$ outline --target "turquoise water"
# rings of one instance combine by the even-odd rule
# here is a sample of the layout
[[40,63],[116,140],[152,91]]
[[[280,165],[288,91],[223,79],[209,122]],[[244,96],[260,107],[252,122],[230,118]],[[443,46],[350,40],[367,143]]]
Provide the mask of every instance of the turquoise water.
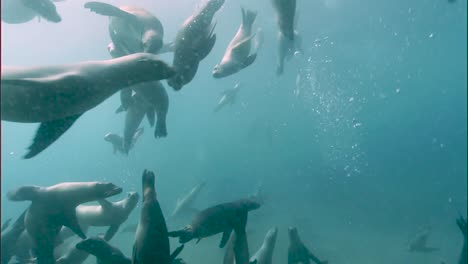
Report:
[[[143,121],[145,132],[128,157],[113,154],[111,145],[102,138],[108,132],[122,133],[124,114],[114,114],[120,100],[117,94],[83,115],[66,134],[44,152],[29,161],[22,159],[38,125],[2,122],[2,220],[19,215],[27,206],[27,202],[15,203],[5,200],[5,192],[21,185],[51,185],[66,181],[111,181],[129,191],[140,191],[141,175],[144,168],[156,171],[156,186],[163,211],[167,215],[171,213],[177,199],[203,179],[208,183],[195,203],[201,208],[243,197],[254,192],[258,183],[262,181],[267,201],[263,207],[249,215],[249,243],[251,254],[259,247],[267,230],[275,225],[279,227],[274,263],[287,262],[287,226],[297,226],[303,241],[316,255],[333,263],[406,263],[410,264],[456,263],[464,240],[454,222],[459,212],[466,217],[467,197],[467,3],[461,0],[452,4],[442,0],[390,1],[298,0],[299,26],[303,39],[304,56],[298,56],[286,63],[284,76],[277,77],[275,73],[276,47],[276,26],[270,1],[226,0],[224,7],[215,15],[217,43],[208,57],[202,61],[195,79],[177,93],[164,82],[170,98],[167,138],[155,139],[147,121]],[[83,8],[85,1],[71,0],[56,3],[63,22],[55,24],[44,21],[16,25],[2,24],[2,65],[18,66],[75,63],[79,61],[109,59],[106,47],[110,41],[107,29],[108,19]],[[237,74],[220,80],[211,77],[212,68],[218,63],[241,21],[240,5],[257,10],[258,16],[254,26],[263,29],[265,41],[254,64]],[[106,1],[114,5],[129,4],[146,8],[160,19],[164,25],[166,42],[172,40],[181,24],[196,8],[198,1],[192,0],[167,1]],[[187,246],[181,256],[189,263],[221,263],[224,252],[216,247],[220,238],[216,236]],[[433,227],[429,244],[441,249],[426,255],[407,252],[407,239],[425,225]],[[242,84],[237,103],[217,113],[212,113],[222,91],[237,84]],[[111,241],[130,256],[133,239],[132,234],[119,234]],[[130,215],[129,224],[138,221],[140,206]],[[184,224],[167,222],[171,230]],[[162,55],[163,61],[172,62],[172,55]],[[122,194],[109,200],[118,200],[126,194]],[[95,263],[90,256],[86,263]]]

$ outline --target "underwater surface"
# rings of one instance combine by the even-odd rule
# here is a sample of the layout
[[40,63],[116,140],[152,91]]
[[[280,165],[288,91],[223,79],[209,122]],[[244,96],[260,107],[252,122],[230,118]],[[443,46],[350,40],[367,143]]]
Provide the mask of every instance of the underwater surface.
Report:
[[[111,145],[103,139],[108,132],[122,133],[125,113],[114,113],[121,103],[117,93],[86,113],[54,144],[32,159],[22,159],[38,125],[1,121],[1,219],[17,218],[30,202],[9,202],[4,194],[22,185],[48,186],[67,181],[109,181],[123,188],[123,193],[108,200],[117,201],[131,191],[141,192],[141,175],[144,169],[155,170],[157,195],[165,216],[171,213],[178,199],[203,180],[207,184],[194,204],[199,209],[245,197],[255,192],[259,184],[265,196],[265,205],[249,214],[247,230],[251,255],[259,248],[268,229],[279,227],[273,263],[287,262],[288,227],[296,226],[306,246],[318,256],[332,263],[406,264],[457,263],[464,239],[454,222],[457,216],[467,216],[467,2],[438,0],[390,1],[353,0],[297,0],[298,29],[302,36],[303,55],[298,53],[285,63],[284,75],[276,76],[277,28],[271,1],[227,0],[215,16],[217,40],[212,52],[201,62],[194,80],[176,92],[163,81],[170,100],[167,121],[168,137],[155,139],[146,118],[141,124],[145,131],[128,155],[114,154]],[[69,0],[55,3],[62,18],[60,24],[34,20],[23,24],[1,24],[1,64],[11,66],[51,65],[111,59],[106,47],[110,42],[107,17],[90,12],[81,0]],[[262,29],[264,40],[252,65],[229,77],[218,79],[212,78],[212,69],[220,60],[241,22],[241,6],[259,12],[253,30]],[[105,0],[117,6],[128,4],[143,7],[160,19],[164,27],[164,42],[172,41],[183,21],[195,11],[201,2],[197,0]],[[218,245],[220,235],[188,243],[180,256],[188,263],[222,263],[224,252]],[[440,250],[428,253],[408,252],[408,242],[420,229],[430,225],[432,232],[427,244]],[[233,88],[238,83],[240,88],[237,101],[218,112],[213,111],[223,90]],[[131,257],[134,237],[133,233],[118,233],[110,242]],[[189,218],[181,221],[167,221],[168,230],[178,229],[191,222]],[[141,202],[124,225],[138,222]],[[160,55],[162,59],[171,65],[172,53]],[[103,233],[104,228],[91,228],[90,232]],[[171,249],[179,244],[177,239],[171,239]],[[85,263],[95,263],[95,257],[89,257]]]

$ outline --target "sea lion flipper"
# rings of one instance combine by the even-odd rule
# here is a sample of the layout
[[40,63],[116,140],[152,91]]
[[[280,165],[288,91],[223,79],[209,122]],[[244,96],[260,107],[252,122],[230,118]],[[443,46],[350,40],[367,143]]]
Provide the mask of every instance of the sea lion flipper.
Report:
[[242,66],[244,68],[245,68],[251,65],[255,60],[257,56],[257,54],[253,54],[249,56],[248,56],[246,60],[244,62]]
[[117,114],[122,112],[126,110],[124,109],[123,105],[121,105],[116,109],[115,113]]
[[28,148],[28,153],[22,158],[28,159],[33,157],[40,153],[48,147],[53,143],[71,127],[74,123],[82,114],[82,113],[75,115],[66,117],[66,118],[45,122],[41,123],[37,131],[32,144]]
[[106,241],[110,241],[117,232],[120,226],[121,225],[111,225],[107,231],[104,236],[104,238]]
[[221,242],[220,240],[219,248],[224,248],[228,241],[231,235],[232,231],[232,229],[230,229],[225,231],[224,231],[222,235]]
[[231,50],[233,54],[240,52],[240,51],[244,45],[248,45],[251,40],[256,36],[256,32],[255,34],[253,34],[239,42],[235,45],[233,46]]
[[174,259],[175,261],[175,259],[181,252],[184,248],[184,244],[182,244],[182,245],[176,248],[170,256],[170,257],[172,263]]
[[101,15],[106,16],[118,17],[124,19],[128,19],[135,20],[136,18],[135,16],[129,13],[124,11],[117,7],[110,4],[104,3],[102,2],[93,1],[85,3],[84,7],[90,9],[90,11],[94,12]]
[[12,219],[13,218],[8,218],[1,226],[1,231],[3,231],[7,228],[8,228]]
[[153,107],[151,107],[147,109],[146,116],[148,121],[150,125],[150,127],[154,127],[155,122],[156,118],[155,111]]
[[70,229],[77,235],[81,238],[86,240],[86,236],[82,230],[78,222],[78,220],[76,214],[75,207],[69,207],[71,208],[67,208],[67,210],[64,210],[63,214],[65,215],[64,226],[68,227]]

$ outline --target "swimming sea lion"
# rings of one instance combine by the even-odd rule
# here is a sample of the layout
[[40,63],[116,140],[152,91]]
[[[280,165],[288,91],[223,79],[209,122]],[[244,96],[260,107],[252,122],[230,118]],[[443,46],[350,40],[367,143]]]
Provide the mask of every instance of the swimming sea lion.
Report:
[[[21,234],[25,229],[24,221],[27,209],[26,209],[12,225],[8,229],[2,230],[1,235],[1,263],[9,263],[10,259],[16,254],[17,246],[17,242]],[[3,229],[3,225],[2,228]]]
[[261,247],[250,259],[251,262],[255,260],[257,260],[257,264],[272,264],[272,262],[273,254],[276,242],[278,227],[277,229],[276,227],[269,230],[266,235],[263,243]]
[[300,238],[298,234],[297,228],[291,226],[288,230],[289,237],[288,258],[288,264],[293,264],[298,263],[305,264],[309,264],[311,260],[318,264],[325,264],[329,261],[321,261],[308,250],[303,243]]
[[31,158],[38,154],[45,149],[61,136],[82,114],[98,105],[119,90],[143,82],[165,79],[174,74],[174,70],[155,55],[147,53],[138,53],[114,59],[101,61],[91,61],[68,65],[33,67],[2,67],[1,72],[1,120],[27,123],[42,122],[30,147],[24,158]]
[[430,227],[427,227],[416,235],[413,239],[409,242],[408,249],[410,252],[414,252],[427,253],[439,250],[438,248],[430,247],[427,246],[427,241],[430,235],[431,229]]
[[98,14],[110,17],[109,24],[109,32],[115,52],[125,55],[141,52],[146,52],[156,54],[161,48],[163,44],[163,40],[164,30],[161,22],[156,17],[146,10],[142,8],[131,6],[122,6],[119,8],[107,3],[92,1],[94,2],[88,2],[83,6]]
[[124,255],[119,249],[111,245],[105,240],[99,237],[91,237],[93,238],[88,238],[76,244],[76,248],[84,251],[95,256],[97,259],[97,263],[102,264],[130,264],[133,262],[129,258]]
[[[117,151],[123,154],[125,154],[126,153],[123,146],[123,138],[119,135],[113,133],[109,133],[104,136],[104,138],[106,141],[111,143],[113,147],[113,153],[116,155]],[[143,134],[144,130],[142,126],[136,130],[133,136],[131,146],[130,144],[130,148],[131,150],[134,146],[139,137]]]
[[297,23],[298,17],[297,14],[295,18],[294,29],[294,40],[289,39],[282,33],[278,31],[277,37],[278,35],[277,65],[276,74],[281,75],[284,71],[284,64],[285,60],[289,60],[296,54],[303,54],[302,45],[302,38],[297,28]]
[[93,182],[65,182],[48,187],[32,186],[24,186],[7,193],[8,199],[14,201],[24,201],[28,200],[33,201],[26,213],[24,222],[26,229],[32,240],[34,253],[37,256],[38,264],[47,263],[51,263],[55,262],[53,253],[55,241],[62,226],[68,227],[76,234],[83,239],[86,237],[79,225],[76,215],[75,209],[79,204],[106,198],[121,193],[122,189],[111,183]]
[[189,211],[196,212],[197,210],[192,207],[194,201],[203,187],[205,186],[205,182],[201,182],[201,183],[194,187],[185,197],[181,198],[178,199],[177,202],[176,206],[170,217],[172,219],[180,215]]
[[458,264],[467,264],[468,262],[468,250],[467,227],[467,219],[460,216],[456,221],[457,225],[459,228],[464,238],[464,240],[462,250],[459,257]]
[[273,7],[276,13],[277,25],[281,33],[290,40],[294,40],[294,20],[296,9],[296,0],[272,0]]
[[107,242],[116,234],[121,224],[125,222],[130,214],[137,205],[139,198],[138,192],[129,192],[126,198],[116,202],[110,202],[104,199],[98,200],[99,205],[81,205],[76,208],[76,214],[80,226],[109,226],[109,228],[105,234],[104,238]]
[[143,201],[140,218],[135,237],[133,252],[132,263],[137,264],[155,263],[162,264],[172,264],[173,261],[183,248],[183,246],[176,249],[171,256],[170,247],[166,222],[158,201],[155,186],[155,174],[151,171],[144,170],[142,178],[142,185]]
[[238,82],[232,89],[228,89],[222,92],[222,96],[214,110],[212,111],[217,112],[223,108],[225,106],[229,104],[232,105],[235,103],[237,97],[237,93],[238,93],[240,89],[240,85]]
[[229,44],[223,57],[220,63],[214,67],[212,74],[214,78],[221,78],[229,76],[251,65],[255,61],[257,54],[251,54],[252,39],[256,35],[252,33],[252,26],[258,13],[241,8],[242,14],[242,22],[236,34]]
[[70,239],[65,243],[59,247],[54,248],[54,253],[56,260],[56,264],[80,264],[84,262],[89,257],[89,253],[85,251],[76,248],[76,245],[82,241],[84,241],[79,237],[74,237]]
[[235,264],[234,246],[235,244],[236,237],[236,233],[232,231],[230,237],[225,247],[225,252],[223,260],[223,264]]
[[226,0],[209,0],[200,10],[200,11],[186,19],[176,36],[175,43],[175,48],[173,62],[173,66],[176,71],[176,75],[168,79],[168,83],[173,89],[177,91],[190,82],[194,77],[197,71],[199,63],[210,53],[216,41],[216,34],[213,33],[215,27],[212,23],[213,16],[222,6]]
[[6,23],[11,24],[18,24],[25,23],[30,21],[36,17],[41,17],[51,22],[57,23],[61,21],[61,18],[57,11],[53,0],[1,0],[1,20]]
[[192,223],[181,230],[169,232],[169,237],[179,237],[179,243],[186,243],[193,239],[198,239],[198,241],[205,237],[208,237],[219,233],[223,233],[219,246],[221,249],[225,246],[231,234],[232,230],[245,230],[248,212],[259,208],[260,204],[254,200],[246,199],[242,199],[233,202],[225,203],[210,207],[200,212],[193,218]]

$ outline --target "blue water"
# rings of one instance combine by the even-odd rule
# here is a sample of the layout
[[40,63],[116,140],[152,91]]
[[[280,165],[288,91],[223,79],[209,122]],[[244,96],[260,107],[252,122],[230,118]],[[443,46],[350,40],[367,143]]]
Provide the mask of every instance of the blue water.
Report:
[[[467,192],[467,3],[462,0],[450,4],[445,0],[383,1],[357,0],[298,0],[299,22],[305,54],[286,62],[284,76],[275,76],[276,27],[270,1],[227,0],[215,17],[218,40],[213,51],[201,64],[194,80],[177,93],[164,82],[170,98],[167,139],[155,139],[147,121],[143,121],[145,132],[128,157],[112,154],[111,145],[102,138],[108,132],[122,133],[124,116],[113,113],[119,105],[118,93],[86,113],[56,143],[30,161],[22,159],[38,125],[2,122],[1,154],[2,158],[2,220],[19,215],[28,204],[6,201],[5,192],[21,185],[47,186],[66,181],[111,181],[129,191],[140,191],[142,169],[156,171],[156,187],[163,211],[168,216],[179,197],[203,179],[208,183],[195,204],[201,208],[243,197],[252,193],[259,182],[263,182],[267,203],[249,216],[249,243],[251,254],[256,251],[269,227],[279,226],[274,263],[287,261],[287,226],[297,226],[303,241],[316,255],[333,263],[406,263],[411,264],[456,263],[464,240],[454,222],[459,212],[466,217]],[[85,1],[71,0],[56,3],[63,22],[55,24],[44,21],[16,25],[2,24],[2,65],[24,66],[73,63],[88,60],[110,59],[106,48],[110,40],[107,29],[108,19],[83,8]],[[254,26],[264,29],[265,41],[254,64],[237,74],[218,81],[211,77],[212,68],[218,63],[241,21],[240,5],[259,11]],[[123,1],[105,1],[117,5],[130,4],[146,8],[160,19],[164,25],[166,42],[172,40],[181,24],[198,6],[197,0]],[[181,256],[189,263],[221,263],[223,251],[217,248],[218,236],[187,245]],[[441,250],[426,255],[407,252],[408,237],[427,224],[433,228],[429,243]],[[233,87],[237,83],[241,83],[238,103],[215,114],[213,110],[222,90]],[[133,239],[132,234],[119,234],[111,241],[130,256]],[[132,213],[127,223],[137,222],[140,207]],[[163,61],[172,62],[172,55],[163,55]],[[169,229],[181,227],[168,222]],[[95,263],[90,256],[86,263]],[[110,199],[119,200],[125,194]]]

